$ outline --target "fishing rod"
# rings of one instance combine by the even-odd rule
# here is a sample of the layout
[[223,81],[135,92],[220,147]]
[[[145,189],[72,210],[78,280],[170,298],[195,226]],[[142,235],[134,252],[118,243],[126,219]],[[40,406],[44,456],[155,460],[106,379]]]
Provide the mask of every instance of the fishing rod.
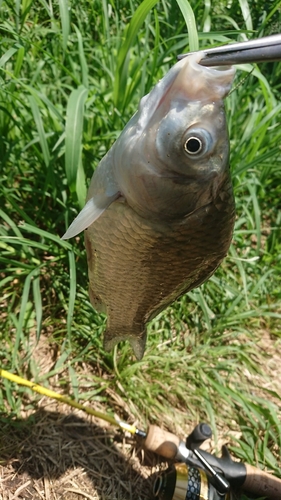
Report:
[[128,424],[117,417],[109,415],[105,413],[95,410],[88,406],[86,406],[56,392],[48,389],[38,384],[29,381],[23,378],[13,374],[3,369],[0,369],[0,376],[10,381],[29,388],[33,391],[50,398],[66,404],[72,407],[83,411],[89,415],[94,416],[98,418],[108,422],[115,426],[117,426],[123,430],[123,431],[127,431],[134,435],[144,438],[147,434],[145,432],[137,428],[133,425]]
[[0,376],[13,382],[29,388],[35,392],[83,411],[88,414],[108,422],[140,438],[143,448],[175,462],[172,466],[158,476],[154,484],[153,493],[159,500],[227,500],[232,498],[233,491],[241,490],[273,500],[281,500],[281,480],[276,477],[246,463],[236,462],[232,459],[226,446],[222,446],[222,456],[218,457],[199,448],[204,441],[212,436],[211,428],[205,423],[198,424],[187,438],[185,442],[177,436],[154,425],[149,425],[147,432],[116,417],[100,412],[37,384],[4,370],[0,368]]

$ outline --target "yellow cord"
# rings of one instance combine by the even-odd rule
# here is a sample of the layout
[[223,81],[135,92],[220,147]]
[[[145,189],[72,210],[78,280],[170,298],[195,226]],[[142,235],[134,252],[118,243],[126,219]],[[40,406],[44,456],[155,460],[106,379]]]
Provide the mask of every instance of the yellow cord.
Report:
[[70,406],[81,410],[89,414],[106,421],[123,429],[133,434],[137,433],[137,428],[134,426],[122,421],[117,418],[92,409],[83,405],[60,394],[34,383],[27,380],[0,368],[0,376],[11,381],[12,382],[28,387],[33,391],[53,399],[57,400]]

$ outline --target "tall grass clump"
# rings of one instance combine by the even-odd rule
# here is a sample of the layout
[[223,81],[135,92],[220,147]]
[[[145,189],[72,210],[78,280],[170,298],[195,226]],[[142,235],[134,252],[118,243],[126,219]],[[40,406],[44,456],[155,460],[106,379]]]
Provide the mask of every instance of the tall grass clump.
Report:
[[[231,167],[236,200],[237,217],[232,247],[222,266],[208,282],[172,305],[151,323],[145,357],[136,363],[126,343],[111,353],[103,352],[102,338],[106,318],[93,310],[88,299],[86,258],[82,235],[69,243],[59,239],[83,205],[92,173],[136,109],[139,101],[175,62],[177,53],[280,32],[280,7],[279,2],[200,2],[181,0],[109,1],[0,1],[1,35],[0,76],[0,206],[1,362],[4,367],[42,383],[51,384],[81,400],[98,401],[108,408],[118,399],[127,404],[122,416],[158,423],[177,431],[203,418],[211,422],[216,438],[229,430],[241,431],[239,437],[232,445],[233,452],[240,458],[266,465],[277,472],[280,461],[280,397],[273,388],[272,373],[266,366],[273,353],[280,352],[281,293],[280,288],[281,260],[280,218],[281,198],[280,167],[281,161],[280,92],[281,66],[279,62],[238,66],[234,87],[226,102],[231,148]],[[8,382],[3,382],[0,399],[1,411],[19,416],[24,398],[24,389],[14,390]],[[47,371],[38,352],[41,343],[48,346],[51,360]]]

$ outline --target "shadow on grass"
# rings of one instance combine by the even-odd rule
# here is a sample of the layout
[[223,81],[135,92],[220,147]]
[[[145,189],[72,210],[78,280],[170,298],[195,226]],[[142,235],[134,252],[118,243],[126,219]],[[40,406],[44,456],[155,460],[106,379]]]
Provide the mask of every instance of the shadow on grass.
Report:
[[2,416],[0,420],[1,424],[0,435],[0,459],[1,465],[0,494],[1,500],[13,498],[57,500],[62,499],[71,500],[83,498],[109,500],[148,500],[153,498],[152,488],[156,475],[155,469],[156,457],[146,457],[147,462],[140,465],[141,451],[130,446],[127,439],[123,441],[123,434],[115,434],[79,416],[48,411],[41,409],[26,419],[14,419]]

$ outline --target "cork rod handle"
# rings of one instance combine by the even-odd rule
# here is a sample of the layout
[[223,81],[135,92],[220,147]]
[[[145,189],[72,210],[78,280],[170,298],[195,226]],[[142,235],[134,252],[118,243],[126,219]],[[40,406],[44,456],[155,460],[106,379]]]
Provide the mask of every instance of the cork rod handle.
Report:
[[151,451],[169,459],[174,459],[177,454],[179,445],[181,441],[177,436],[162,429],[154,425],[150,425],[148,429],[147,436],[145,440],[144,445],[147,450]]
[[280,479],[257,468],[248,464],[245,464],[246,470],[246,478],[243,484],[243,490],[256,494],[260,496],[264,496],[272,500],[281,500],[281,479]]

